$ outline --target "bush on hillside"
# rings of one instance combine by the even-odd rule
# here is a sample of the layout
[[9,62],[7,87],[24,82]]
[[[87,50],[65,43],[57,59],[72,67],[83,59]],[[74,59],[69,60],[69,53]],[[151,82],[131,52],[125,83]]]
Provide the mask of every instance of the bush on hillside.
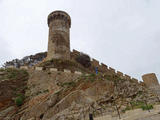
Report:
[[24,95],[20,94],[16,97],[15,102],[17,106],[21,106],[23,103],[25,98]]
[[82,65],[87,68],[91,66],[91,64],[90,57],[88,55],[81,53],[80,55],[76,57],[76,61]]

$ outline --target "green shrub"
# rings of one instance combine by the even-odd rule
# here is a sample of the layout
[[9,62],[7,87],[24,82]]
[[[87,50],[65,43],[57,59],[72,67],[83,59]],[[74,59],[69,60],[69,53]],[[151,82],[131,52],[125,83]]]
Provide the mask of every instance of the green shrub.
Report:
[[149,105],[145,106],[147,105],[143,105],[141,106],[142,110],[148,110],[153,109],[153,105]]
[[62,84],[62,88],[64,86],[69,86],[67,87],[71,86],[74,87],[76,85],[75,82],[71,81],[73,82],[66,82]]
[[23,103],[25,98],[24,95],[20,94],[19,93],[15,100],[15,102],[17,106],[21,106]]
[[4,71],[8,74],[7,75],[6,77],[9,79],[17,79],[24,78],[24,80],[27,80],[29,76],[28,72],[26,70],[18,69],[8,68]]

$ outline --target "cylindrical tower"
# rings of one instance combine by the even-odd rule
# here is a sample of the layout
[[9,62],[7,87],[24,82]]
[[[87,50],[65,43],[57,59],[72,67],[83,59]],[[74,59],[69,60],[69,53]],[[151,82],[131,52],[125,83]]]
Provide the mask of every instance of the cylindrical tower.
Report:
[[148,73],[150,74],[146,74],[142,76],[142,78],[145,84],[149,87],[153,86],[154,85],[159,85],[159,83],[157,78],[155,74],[156,73]]
[[55,11],[50,14],[49,14],[48,18],[49,34],[48,47],[47,60],[54,59],[64,59],[69,60],[70,58],[70,35],[71,19],[70,17],[66,12],[62,11]]

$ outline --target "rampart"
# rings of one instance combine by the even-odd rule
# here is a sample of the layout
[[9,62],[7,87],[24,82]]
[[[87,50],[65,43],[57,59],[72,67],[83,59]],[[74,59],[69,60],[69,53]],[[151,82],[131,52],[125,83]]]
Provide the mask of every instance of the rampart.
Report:
[[[130,81],[138,83],[138,80],[134,78],[133,78],[130,76],[119,71],[117,71],[113,68],[112,67],[108,67],[106,64],[102,63],[101,63],[97,60],[93,58],[91,60],[91,67],[93,68],[97,67],[98,68],[98,72],[106,73],[112,75],[116,75],[120,77],[122,79],[130,80]],[[21,66],[20,69],[27,69],[25,70],[30,69],[32,69],[38,71],[42,71],[49,70],[51,72],[56,72],[60,71],[66,73],[73,73],[81,75],[83,73],[79,71],[73,71],[66,69],[60,69],[62,70],[55,68],[47,68],[35,66],[35,67],[30,68],[27,66]],[[72,60],[76,58],[77,56],[81,55],[81,52],[78,51],[73,49],[73,51],[69,54],[71,54],[71,58]],[[10,67],[10,68],[14,68],[12,67],[14,66]]]
[[[60,69],[62,70],[55,68],[47,68],[47,69],[44,67],[38,67],[36,66],[31,68],[27,66],[21,66],[20,69],[30,70],[41,71],[46,71],[47,70],[51,72],[60,72],[69,73],[73,73],[78,75],[82,75],[82,72],[78,71],[72,71],[68,69]],[[12,66],[12,68],[13,68],[13,67]]]
[[[112,67],[108,67],[106,64],[102,63],[101,63],[97,60],[93,58],[91,58],[91,65],[92,67],[96,67],[99,69],[97,70],[103,73],[108,73],[113,75],[117,75],[118,76],[122,79],[130,80],[130,81],[138,83],[138,80],[134,78],[133,78],[130,76],[119,71],[117,71],[113,68]],[[80,54],[82,53],[74,49],[73,50],[71,53],[71,59],[76,58],[76,56],[82,55]]]

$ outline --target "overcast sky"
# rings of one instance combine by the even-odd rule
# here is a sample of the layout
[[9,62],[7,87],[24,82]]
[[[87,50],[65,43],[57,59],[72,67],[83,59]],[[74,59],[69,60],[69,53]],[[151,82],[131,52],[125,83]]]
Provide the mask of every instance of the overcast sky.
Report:
[[140,80],[142,75],[146,73],[155,72],[160,81],[160,58],[159,54],[160,48],[160,0],[0,0],[0,64],[2,64],[6,61],[11,60],[17,58],[21,58],[25,56],[45,51],[47,50],[48,36],[47,16],[51,12],[55,10],[62,10],[66,11],[70,15],[72,20],[71,33],[71,51],[73,48],[88,54],[92,57],[114,68]]

